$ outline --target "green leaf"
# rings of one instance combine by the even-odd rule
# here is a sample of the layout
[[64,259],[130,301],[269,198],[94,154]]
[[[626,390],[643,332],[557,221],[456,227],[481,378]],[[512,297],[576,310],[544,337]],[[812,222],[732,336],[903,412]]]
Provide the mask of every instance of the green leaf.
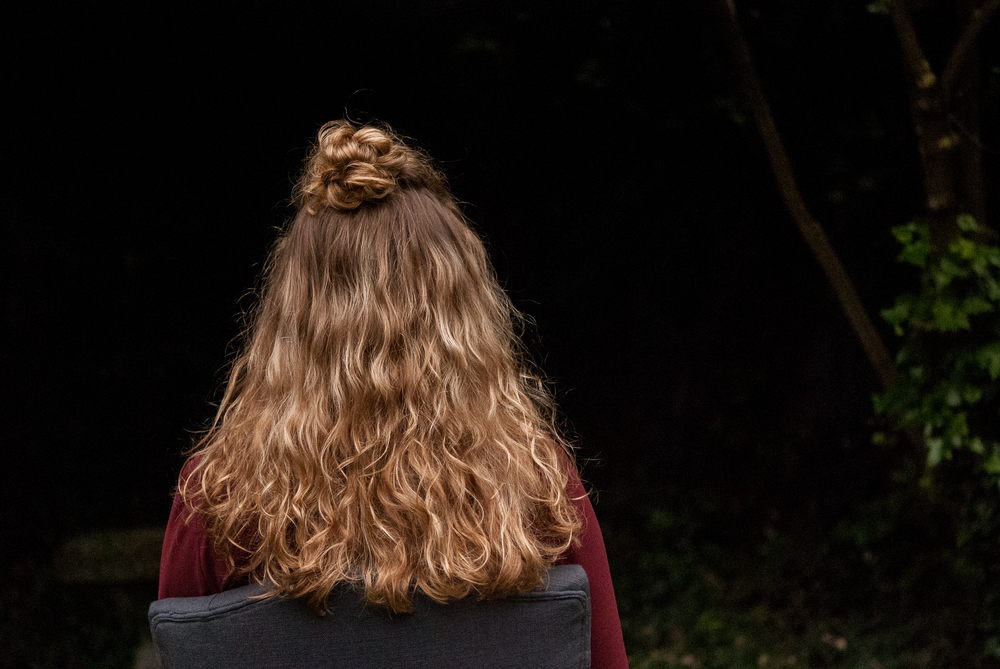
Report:
[[915,232],[917,227],[915,223],[910,223],[900,226],[894,226],[891,231],[895,238],[904,246],[909,244],[913,241]]
[[964,410],[955,414],[950,422],[947,429],[947,433],[950,444],[953,448],[961,447],[963,443],[969,434],[969,430],[967,420],[967,414]]
[[925,268],[926,260],[932,249],[930,242],[921,242],[908,243],[900,253],[897,260],[914,265],[921,268]]
[[881,314],[884,320],[893,326],[895,332],[898,336],[902,336],[904,332],[902,325],[910,318],[915,299],[910,295],[903,295],[897,299],[895,305],[890,308],[882,310]]
[[986,259],[988,263],[996,267],[1000,267],[1000,247],[992,246],[981,248],[981,256]]
[[974,254],[971,258],[971,267],[974,274],[984,279],[994,278],[996,267],[1000,267],[1000,251],[997,247],[977,245],[975,249]]
[[1000,282],[990,277],[984,281],[984,290],[989,300],[996,302],[1000,302]]
[[947,257],[942,257],[938,264],[938,268],[933,274],[934,282],[940,287],[944,287],[951,283],[954,278],[963,278],[969,275],[969,271],[958,265],[951,259]]
[[938,298],[934,303],[932,307],[935,323],[940,331],[947,332],[962,329],[969,329],[970,325],[967,315],[958,309],[957,310],[955,303]]
[[967,386],[963,393],[963,400],[968,404],[974,404],[980,400],[982,396],[982,389],[975,386]]
[[962,394],[955,388],[953,387],[948,389],[945,400],[948,406],[953,406],[951,407],[959,406],[962,402]]
[[962,258],[968,260],[976,256],[977,246],[975,242],[963,237],[958,237],[951,242],[949,250]]
[[927,465],[932,468],[941,462],[942,457],[943,439],[936,437],[924,439],[928,449],[927,456]]
[[971,215],[967,214],[961,214],[957,216],[956,223],[960,230],[968,232],[974,232],[979,231],[981,227]]
[[976,353],[976,360],[981,367],[989,373],[991,379],[996,380],[1000,377],[1000,342],[994,342],[980,348]]
[[966,298],[962,304],[962,309],[969,315],[973,315],[991,312],[994,308],[990,301],[982,297],[973,295]]
[[995,476],[1000,474],[1000,445],[996,444],[993,444],[990,456],[983,461],[983,468],[987,473]]
[[876,0],[867,5],[866,10],[868,13],[882,15],[889,15],[889,0]]
[[926,264],[926,260],[932,250],[932,245],[930,239],[929,228],[926,223],[911,222],[905,225],[892,227],[892,233],[902,246],[898,260],[923,268]]

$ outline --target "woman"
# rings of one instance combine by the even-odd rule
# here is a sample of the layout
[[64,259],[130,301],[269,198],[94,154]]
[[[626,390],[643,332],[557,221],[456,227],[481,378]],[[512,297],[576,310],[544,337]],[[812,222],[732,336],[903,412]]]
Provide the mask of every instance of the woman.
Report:
[[415,588],[438,602],[466,596],[497,597],[534,588],[550,565],[580,563],[589,576],[593,602],[592,658],[594,667],[627,667],[603,540],[591,506],[552,419],[552,399],[525,360],[513,326],[520,317],[498,284],[481,240],[470,230],[442,176],[425,155],[403,143],[387,129],[335,121],[324,125],[295,192],[299,213],[274,246],[265,274],[265,285],[213,425],[197,445],[182,473],[164,543],[159,598],[211,594],[255,580],[274,584],[273,593],[304,598],[319,615],[332,588],[344,582],[362,586],[367,600],[395,611],[410,610]]

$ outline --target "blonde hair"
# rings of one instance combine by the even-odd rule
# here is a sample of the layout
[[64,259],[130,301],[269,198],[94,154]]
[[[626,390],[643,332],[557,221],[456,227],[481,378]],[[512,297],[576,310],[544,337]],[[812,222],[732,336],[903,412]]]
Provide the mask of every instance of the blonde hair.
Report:
[[332,589],[342,583],[363,587],[367,600],[398,612],[410,610],[416,589],[438,602],[471,594],[491,598],[534,588],[557,557],[577,541],[581,524],[565,491],[572,457],[557,438],[551,395],[528,363],[514,327],[521,317],[497,282],[482,242],[466,223],[444,180],[425,155],[405,145],[387,129],[335,121],[324,125],[296,190],[298,214],[273,247],[262,292],[214,422],[191,454],[192,467],[178,489],[190,506],[203,514],[208,533],[233,572],[275,584],[272,593],[305,598],[320,613]]

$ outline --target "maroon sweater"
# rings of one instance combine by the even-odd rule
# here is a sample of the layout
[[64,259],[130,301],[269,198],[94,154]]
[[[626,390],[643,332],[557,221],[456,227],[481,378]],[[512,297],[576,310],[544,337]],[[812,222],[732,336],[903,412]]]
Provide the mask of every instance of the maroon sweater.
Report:
[[[591,504],[578,475],[574,469],[566,489],[578,510],[584,526],[580,545],[560,557],[557,564],[577,564],[582,566],[587,574],[591,593],[592,621],[591,649],[593,669],[624,669],[628,667],[619,617],[602,534]],[[218,593],[242,584],[232,581],[226,563],[218,557],[204,527],[201,516],[196,513],[189,523],[185,523],[189,510],[178,494],[174,500],[166,531],[160,568],[159,598],[199,596]]]

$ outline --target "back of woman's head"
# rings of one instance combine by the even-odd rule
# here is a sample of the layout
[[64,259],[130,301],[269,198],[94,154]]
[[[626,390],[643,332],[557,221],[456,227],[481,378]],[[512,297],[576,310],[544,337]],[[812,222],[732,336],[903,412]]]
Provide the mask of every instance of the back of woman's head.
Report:
[[299,212],[273,249],[259,303],[215,421],[195,452],[195,468],[180,490],[204,515],[208,530],[235,569],[275,583],[275,592],[308,598],[317,611],[338,582],[362,584],[369,599],[398,611],[409,609],[415,588],[438,601],[467,595],[494,596],[533,587],[547,567],[573,542],[580,526],[565,492],[567,462],[554,440],[550,397],[525,361],[514,328],[518,315],[496,280],[481,240],[468,226],[441,176],[426,156],[404,144],[387,129],[336,121],[323,126],[295,192]]
[[451,196],[439,171],[434,168],[429,158],[418,150],[407,146],[387,128],[365,126],[359,129],[346,120],[328,122],[320,129],[317,141],[308,157],[304,171],[295,189],[297,205],[313,214],[325,208],[343,212],[353,211],[365,203],[377,203],[394,192],[407,189],[428,189],[444,201],[451,201]]

